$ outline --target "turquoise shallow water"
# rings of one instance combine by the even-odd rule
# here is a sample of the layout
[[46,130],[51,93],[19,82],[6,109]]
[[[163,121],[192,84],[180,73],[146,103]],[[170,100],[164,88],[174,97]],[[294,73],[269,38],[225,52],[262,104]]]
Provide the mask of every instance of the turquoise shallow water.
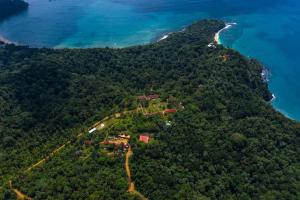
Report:
[[221,40],[224,45],[234,48],[246,55],[257,58],[267,67],[271,70],[270,88],[277,98],[273,103],[276,108],[288,116],[295,119],[300,120],[300,85],[298,78],[300,71],[300,57],[297,50],[300,42],[300,3],[296,0],[180,0],[87,0],[28,0],[30,7],[27,11],[0,22],[0,35],[10,40],[33,46],[62,47],[122,47],[148,43],[162,34],[180,29],[196,20],[206,18],[215,18],[222,19],[228,22],[237,22],[237,25],[222,33]]

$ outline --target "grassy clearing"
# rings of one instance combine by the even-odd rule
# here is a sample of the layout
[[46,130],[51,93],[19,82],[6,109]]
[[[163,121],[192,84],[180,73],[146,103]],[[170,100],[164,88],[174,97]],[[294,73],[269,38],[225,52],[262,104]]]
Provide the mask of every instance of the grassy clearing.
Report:
[[[16,186],[22,190],[27,192],[31,197],[42,198],[43,196],[41,191],[50,190],[55,194],[59,194],[59,187],[51,187],[52,183],[59,180],[71,188],[77,183],[67,183],[68,178],[75,176],[79,176],[78,171],[86,176],[101,177],[97,175],[113,170],[116,176],[114,180],[123,184],[126,179],[126,174],[123,168],[124,166],[118,161],[125,159],[125,155],[128,155],[128,151],[113,145],[126,144],[129,142],[135,146],[138,141],[139,134],[145,133],[149,133],[153,136],[157,128],[158,123],[165,120],[165,116],[161,115],[162,111],[167,108],[167,103],[163,102],[159,99],[148,101],[146,105],[140,105],[142,108],[112,115],[98,122],[94,126],[97,130],[92,133],[80,133],[75,141],[70,141],[58,148],[47,157],[31,167],[26,173],[22,174],[22,179],[16,179]],[[129,135],[130,139],[115,138],[120,134]],[[128,176],[129,164],[129,158],[127,157],[127,166],[126,170]],[[151,117],[144,115],[148,113],[155,113]],[[111,141],[111,144],[105,145],[104,141]],[[127,190],[119,188],[119,192]],[[138,191],[134,190],[131,194],[134,194]],[[133,183],[130,177],[130,186]],[[132,155],[131,146],[129,144],[130,151]],[[98,169],[93,171],[88,171],[91,169]],[[71,192],[69,198],[73,198]],[[104,180],[112,183],[111,180]]]

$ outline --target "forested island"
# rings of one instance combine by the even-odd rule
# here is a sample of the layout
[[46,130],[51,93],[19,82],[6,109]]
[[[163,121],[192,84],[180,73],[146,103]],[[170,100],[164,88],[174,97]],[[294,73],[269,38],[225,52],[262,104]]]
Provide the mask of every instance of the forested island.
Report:
[[170,34],[168,38],[154,44],[117,49],[106,48],[84,49],[40,49],[9,45],[0,48],[0,199],[16,199],[18,192],[22,193],[24,198],[43,199],[148,199],[152,200],[183,199],[194,200],[199,199],[300,199],[300,124],[287,118],[275,110],[270,103],[271,95],[267,83],[260,77],[263,67],[257,60],[248,58],[235,51],[213,43],[215,34],[226,25],[222,21],[204,20],[188,26],[184,31]]
[[0,20],[25,10],[28,8],[28,3],[22,0],[0,0]]

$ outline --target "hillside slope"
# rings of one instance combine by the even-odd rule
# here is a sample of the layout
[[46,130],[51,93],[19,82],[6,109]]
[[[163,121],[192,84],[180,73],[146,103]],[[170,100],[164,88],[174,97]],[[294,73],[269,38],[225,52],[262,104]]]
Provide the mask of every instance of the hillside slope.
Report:
[[172,34],[166,39],[155,44],[119,49],[36,49],[24,47],[8,46],[0,49],[0,175],[2,199],[15,199],[14,195],[7,186],[7,181],[13,179],[19,188],[35,199],[132,199],[137,198],[127,194],[126,175],[122,169],[123,155],[112,158],[102,156],[95,147],[92,154],[92,160],[88,160],[82,165],[72,156],[81,142],[75,142],[67,149],[40,168],[29,173],[23,173],[27,168],[66,142],[73,139],[81,132],[87,132],[87,128],[100,119],[111,114],[137,108],[136,97],[145,94],[159,94],[162,99],[176,99],[184,108],[169,119],[172,125],[167,127],[163,125],[163,119],[155,119],[145,128],[138,125],[147,123],[143,117],[134,117],[126,128],[132,133],[144,130],[153,132],[154,140],[147,145],[132,142],[134,153],[132,157],[132,178],[140,192],[149,199],[267,199],[299,199],[300,195],[300,144],[300,125],[275,111],[269,103],[271,96],[266,83],[261,78],[262,65],[255,60],[246,58],[235,51],[218,45],[215,49],[207,46],[213,39],[214,34],[224,26],[223,22],[212,20],[204,20],[187,27],[184,31]]

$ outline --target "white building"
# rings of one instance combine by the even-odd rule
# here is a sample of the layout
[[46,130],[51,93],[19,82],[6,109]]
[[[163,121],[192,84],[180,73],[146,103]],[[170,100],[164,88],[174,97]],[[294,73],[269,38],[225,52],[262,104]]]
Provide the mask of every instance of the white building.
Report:
[[89,129],[88,133],[92,133],[98,129],[94,128],[90,130]]

